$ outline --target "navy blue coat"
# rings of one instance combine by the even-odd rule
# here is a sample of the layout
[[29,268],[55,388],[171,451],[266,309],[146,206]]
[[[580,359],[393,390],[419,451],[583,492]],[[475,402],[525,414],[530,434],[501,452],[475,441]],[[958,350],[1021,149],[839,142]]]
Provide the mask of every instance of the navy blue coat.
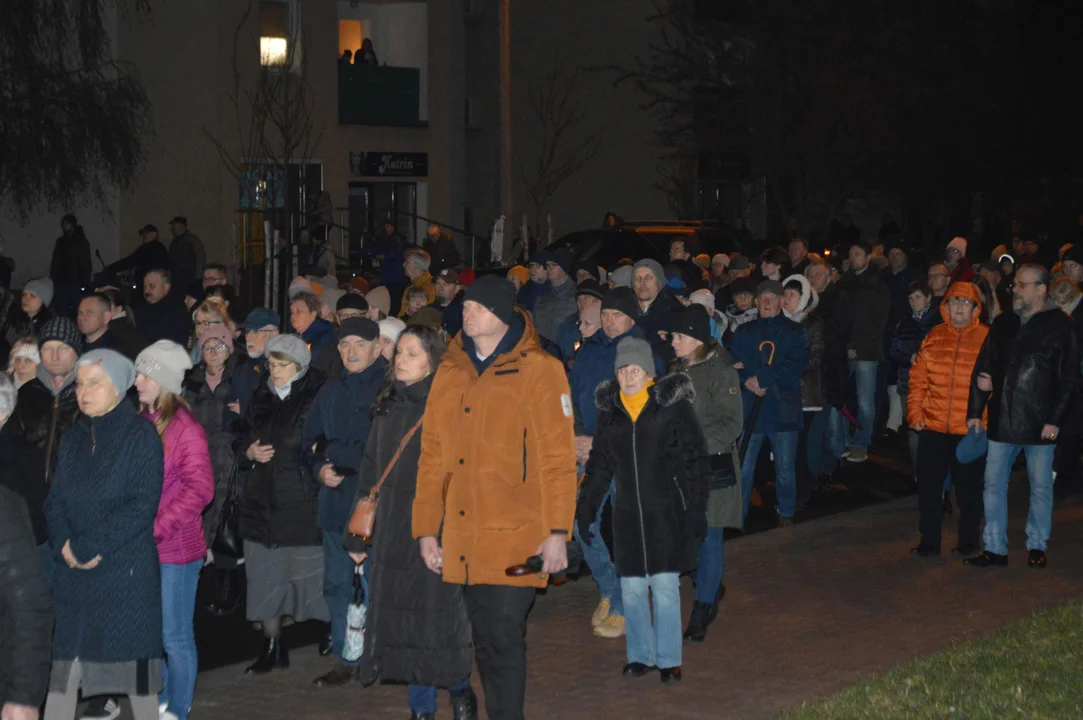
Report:
[[[894,363],[897,371],[896,383],[900,394],[908,394],[909,374],[912,363],[911,358],[918,352],[925,337],[930,330],[941,321],[939,306],[930,304],[919,319],[915,319],[912,312],[903,317],[896,328],[891,340],[888,350],[889,359]],[[892,385],[892,378],[889,377],[888,383]]]
[[[612,340],[600,329],[582,343],[575,357],[575,362],[569,375],[569,384],[572,396],[575,422],[575,435],[594,436],[598,419],[598,410],[596,405],[595,392],[600,384],[615,379],[615,365],[617,344],[625,337],[645,338],[642,330],[636,325],[628,332]],[[665,366],[660,356],[655,353],[656,377],[665,376]]]
[[[57,562],[51,588],[56,614],[53,660],[80,660],[106,663],[156,659],[163,655],[160,565],[154,538],[154,526],[163,482],[164,464],[162,443],[152,423],[138,416],[133,404],[122,401],[113,411],[97,419],[82,416],[61,442],[56,476],[45,506],[51,546]],[[71,569],[62,558],[62,549],[68,541],[76,559],[85,563],[100,555],[101,563],[92,570]]]
[[345,476],[338,488],[331,488],[320,483],[318,500],[319,526],[324,531],[342,533],[349,520],[357,491],[364,452],[372,424],[371,408],[386,379],[388,362],[379,356],[372,366],[360,373],[343,373],[325,383],[320,389],[306,422],[304,437],[324,438],[328,441],[325,451],[314,456],[311,465],[313,477],[318,481],[320,469],[328,463],[357,471],[353,476]]
[[[745,365],[739,372],[742,383],[742,396],[745,412],[745,431],[757,434],[800,431],[802,427],[801,379],[807,363],[808,353],[805,331],[801,326],[781,315],[770,318],[761,318],[740,328],[734,337],[730,349],[735,361]],[[757,377],[760,386],[769,390],[762,400],[760,412],[754,427],[749,424],[749,418],[756,396],[743,386],[744,382],[753,376]],[[773,363],[769,366],[770,346],[759,347],[765,341],[773,342],[775,346]]]
[[462,328],[462,313],[464,298],[464,291],[459,291],[449,304],[441,310],[443,327],[449,338],[454,338]]
[[537,300],[549,287],[549,282],[539,283],[530,281],[520,289],[517,295],[517,303],[529,312],[533,314]]
[[559,325],[556,333],[555,342],[560,354],[559,358],[567,369],[568,362],[576,356],[576,343],[580,343],[581,337],[579,329],[579,314],[576,312],[566,317]]
[[[267,360],[265,355],[255,359],[248,358],[243,362],[239,363],[231,375],[229,380],[231,392],[228,402],[239,402],[240,410],[236,417],[229,417],[228,421],[233,422],[246,414],[253,396],[261,385],[267,372]],[[243,348],[238,347],[237,352],[244,352]]]

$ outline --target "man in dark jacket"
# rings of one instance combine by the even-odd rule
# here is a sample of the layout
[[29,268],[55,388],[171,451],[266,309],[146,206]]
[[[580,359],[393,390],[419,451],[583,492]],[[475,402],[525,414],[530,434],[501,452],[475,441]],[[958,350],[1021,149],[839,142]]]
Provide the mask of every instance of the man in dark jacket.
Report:
[[1079,342],[1070,319],[1049,297],[1050,273],[1039,265],[1023,265],[1017,273],[1013,291],[1013,313],[1004,313],[995,320],[984,343],[973,372],[967,423],[972,429],[980,426],[983,413],[987,410],[989,448],[986,462],[984,504],[986,521],[983,553],[963,561],[971,567],[1007,566],[1007,488],[1013,462],[1021,450],[1025,452],[1030,488],[1030,511],[1026,529],[1030,568],[1043,568],[1046,564],[1046,544],[1051,533],[1052,513],[1053,462],[1055,446],[1079,384],[1080,362]]
[[570,367],[571,361],[576,357],[576,349],[581,340],[579,324],[581,314],[591,306],[600,309],[605,293],[599,284],[591,277],[577,285],[575,292],[577,311],[564,318],[557,328],[555,345],[559,352],[559,357],[566,367]]
[[312,474],[323,484],[319,491],[319,526],[323,534],[324,560],[324,594],[331,616],[331,651],[339,659],[334,668],[314,681],[317,687],[340,686],[352,680],[356,673],[356,661],[349,661],[342,657],[347,626],[346,614],[353,595],[353,580],[355,565],[343,545],[343,538],[357,494],[358,475],[371,426],[371,407],[383,386],[388,363],[381,355],[378,324],[366,318],[352,318],[344,321],[338,332],[337,350],[345,371],[321,388],[306,422],[304,436],[319,438],[312,462]]
[[237,416],[242,417],[246,414],[252,398],[267,373],[267,361],[265,355],[265,345],[270,338],[278,335],[280,331],[281,319],[273,310],[260,307],[252,310],[241,326],[245,333],[245,344],[248,360],[238,365],[230,379],[231,397],[227,405]]
[[133,304],[132,308],[137,326],[150,344],[163,339],[168,339],[183,347],[187,345],[191,332],[192,320],[183,300],[183,285],[175,285],[171,270],[157,269],[146,274],[143,280],[143,288],[142,300]]
[[54,617],[47,583],[35,551],[31,528],[22,499],[13,490],[0,486],[0,577],[4,578],[0,585],[0,711],[4,720],[35,720],[48,691],[51,662],[51,642]]
[[867,461],[875,420],[876,385],[879,366],[884,359],[884,331],[890,311],[891,298],[883,277],[870,265],[871,249],[867,243],[859,241],[851,245],[849,252],[850,269],[840,281],[840,289],[845,291],[854,310],[854,317],[847,340],[849,365],[856,386],[858,410],[857,418],[859,427],[855,431],[847,460],[857,463]]
[[112,318],[113,308],[110,296],[96,292],[86,297],[80,302],[77,323],[86,340],[85,351],[97,349],[111,349],[121,353],[133,361],[147,345],[139,336],[138,331],[123,317],[114,325]]
[[61,220],[62,235],[56,240],[52,257],[49,276],[54,285],[55,307],[60,314],[71,315],[77,306],[82,289],[90,282],[93,271],[90,244],[83,229],[74,215],[68,214]]
[[847,341],[853,316],[853,309],[845,292],[840,290],[837,283],[832,282],[832,269],[826,262],[821,261],[809,265],[806,274],[812,287],[821,298],[817,310],[824,323],[824,355],[821,366],[821,380],[827,421],[822,469],[829,474],[834,472],[847,444],[847,421],[841,412],[847,403],[847,388],[849,380],[847,353]]
[[148,224],[139,230],[141,244],[134,252],[112,264],[107,269],[108,273],[115,277],[125,273],[132,272],[136,280],[144,278],[147,273],[153,270],[161,268],[169,268],[169,252],[159,238],[159,231],[154,225]]
[[200,273],[206,262],[206,256],[203,244],[198,236],[189,231],[187,218],[177,215],[170,222],[170,227],[173,238],[169,247],[169,265],[178,294],[182,297],[189,287],[200,279]]
[[423,248],[431,257],[430,273],[437,277],[444,269],[452,269],[461,262],[461,257],[457,247],[451,235],[445,232],[438,225],[431,225],[428,229],[427,236],[423,244]]
[[571,278],[572,270],[572,261],[570,253],[564,248],[549,254],[546,263],[546,269],[549,283],[547,289],[542,291],[537,298],[533,314],[536,329],[542,338],[552,343],[556,343],[558,327],[563,320],[577,310],[575,295],[576,285]]
[[671,295],[662,290],[667,286],[664,270],[658,262],[652,259],[641,259],[634,265],[633,286],[640,308],[636,323],[643,331],[654,352],[661,356],[666,363],[670,362],[674,356],[672,347],[667,339],[660,334],[668,331],[671,324],[671,314],[681,308],[680,302]]
[[[757,461],[765,438],[769,440],[775,459],[776,487],[780,525],[792,525],[796,503],[796,456],[798,437],[802,427],[801,379],[808,359],[808,348],[804,329],[781,314],[783,286],[775,281],[762,281],[757,290],[758,319],[741,328],[734,337],[731,350],[737,364],[744,387],[742,398],[745,411],[745,432],[749,435],[742,468],[742,484],[745,516],[747,515]],[[750,422],[752,410],[758,405],[760,409],[755,423]]]
[[459,273],[452,268],[445,268],[437,274],[435,284],[437,300],[436,306],[440,309],[442,316],[442,325],[449,338],[453,338],[462,329],[463,288],[459,281]]
[[680,273],[688,293],[708,286],[702,270],[693,260],[688,246],[689,240],[681,237],[671,240],[669,250],[669,265],[676,267]]
[[527,265],[530,275],[530,281],[519,290],[517,296],[517,303],[529,312],[533,313],[536,306],[537,299],[544,291],[548,289],[547,256],[543,251],[538,251],[531,256]]

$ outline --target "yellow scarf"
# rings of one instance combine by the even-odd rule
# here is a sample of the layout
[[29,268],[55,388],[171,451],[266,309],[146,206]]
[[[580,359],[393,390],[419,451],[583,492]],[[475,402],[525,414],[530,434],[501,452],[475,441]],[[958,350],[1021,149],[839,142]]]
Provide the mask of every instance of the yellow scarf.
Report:
[[631,396],[626,396],[622,390],[620,393],[620,397],[622,404],[632,419],[633,423],[637,421],[642,411],[649,399],[648,388],[654,385],[653,380],[648,380],[647,384],[638,392]]

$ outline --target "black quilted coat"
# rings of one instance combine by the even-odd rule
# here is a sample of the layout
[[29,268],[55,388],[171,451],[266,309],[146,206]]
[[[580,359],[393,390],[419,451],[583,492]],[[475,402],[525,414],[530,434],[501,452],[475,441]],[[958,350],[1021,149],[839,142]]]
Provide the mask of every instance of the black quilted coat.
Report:
[[316,439],[303,437],[305,423],[316,397],[322,377],[311,371],[293,382],[289,396],[282,400],[264,382],[255,392],[246,416],[238,425],[234,450],[243,456],[254,440],[273,445],[275,453],[270,463],[247,463],[250,470],[241,498],[239,525],[241,538],[272,548],[283,546],[295,547],[322,545],[322,534],[317,525],[317,501],[319,485],[310,468],[311,448]]
[[696,566],[699,546],[706,534],[708,489],[706,481],[707,445],[693,406],[695,392],[688,376],[678,373],[664,377],[648,390],[651,396],[634,424],[620,400],[617,381],[600,384],[595,395],[600,414],[580,497],[579,518],[591,517],[611,480],[616,479],[612,518],[614,560],[618,576],[631,577],[689,571]]
[[[380,491],[372,543],[365,565],[369,583],[369,603],[360,673],[362,682],[390,681],[441,687],[453,686],[469,676],[473,657],[471,632],[462,596],[462,586],[444,583],[440,576],[428,570],[420,556],[418,541],[412,538],[412,520],[421,438],[420,427],[403,451]],[[368,439],[360,475],[360,494],[367,495],[388,466],[404,436],[423,415],[432,380],[432,376],[409,387],[396,383],[394,394],[380,404]],[[360,539],[347,535],[346,544],[350,550],[361,550]]]

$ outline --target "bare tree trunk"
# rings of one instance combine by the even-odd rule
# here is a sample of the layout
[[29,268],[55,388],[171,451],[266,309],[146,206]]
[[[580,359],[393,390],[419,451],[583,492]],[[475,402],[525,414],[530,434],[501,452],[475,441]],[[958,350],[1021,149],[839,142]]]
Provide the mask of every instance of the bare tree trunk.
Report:
[[[511,82],[510,1],[500,0],[499,14],[500,34],[499,94],[500,112],[500,179],[501,211],[508,222],[512,221],[513,205],[512,156]],[[508,237],[506,233],[504,243],[507,247]]]

